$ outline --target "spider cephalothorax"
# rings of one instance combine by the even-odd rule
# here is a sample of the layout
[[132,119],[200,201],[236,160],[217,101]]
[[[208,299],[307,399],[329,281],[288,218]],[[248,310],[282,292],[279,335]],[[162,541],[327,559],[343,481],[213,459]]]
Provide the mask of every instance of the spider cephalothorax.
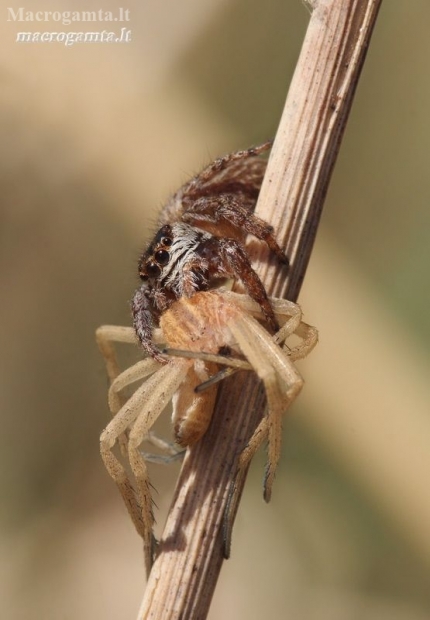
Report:
[[255,157],[271,147],[271,141],[258,147],[236,152],[216,160],[174,194],[162,211],[160,222],[161,228],[139,261],[139,274],[144,284],[135,292],[132,305],[135,330],[144,348],[155,360],[164,361],[152,338],[153,321],[158,322],[160,316],[175,300],[192,297],[196,292],[208,290],[217,280],[228,278],[242,281],[248,293],[260,306],[268,324],[274,332],[278,326],[275,316],[262,283],[251,265],[244,243],[247,234],[251,234],[264,241],[281,262],[288,265],[288,260],[277,243],[271,226],[253,214],[267,161]]

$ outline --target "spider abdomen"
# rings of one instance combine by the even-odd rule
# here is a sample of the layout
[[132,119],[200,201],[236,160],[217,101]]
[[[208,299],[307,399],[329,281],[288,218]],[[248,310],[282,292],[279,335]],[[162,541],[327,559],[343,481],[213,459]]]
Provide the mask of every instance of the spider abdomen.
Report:
[[192,298],[183,298],[173,304],[161,317],[160,324],[166,340],[171,348],[183,349],[185,348],[191,351],[211,353],[217,353],[222,347],[231,345],[231,333],[227,326],[229,321],[233,319],[237,313],[236,307],[215,291],[196,293]]
[[174,431],[175,441],[182,447],[187,447],[192,445],[199,441],[206,431],[211,420],[217,390],[215,385],[202,392],[195,392],[196,386],[208,380],[210,376],[217,372],[217,366],[212,363],[207,363],[197,359],[190,367],[187,377],[187,381],[182,384],[181,389],[176,392],[172,399],[173,408],[172,415],[172,420]]

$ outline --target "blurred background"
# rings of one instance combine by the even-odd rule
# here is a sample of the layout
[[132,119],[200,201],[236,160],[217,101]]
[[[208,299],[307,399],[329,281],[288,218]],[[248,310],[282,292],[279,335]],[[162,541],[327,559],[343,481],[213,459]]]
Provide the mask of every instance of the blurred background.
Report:
[[[130,324],[129,301],[137,284],[136,260],[155,229],[156,214],[169,194],[215,156],[263,141],[274,135],[310,14],[300,0],[228,0],[129,1],[131,44],[15,44],[16,32],[111,29],[110,25],[8,22],[6,7],[0,24],[1,334],[2,348],[0,454],[0,614],[9,620],[134,619],[145,583],[142,548],[115,487],[101,464],[97,439],[108,420],[104,364],[95,346],[94,331],[102,323]],[[284,425],[283,456],[270,506],[262,502],[263,453],[253,464],[236,524],[231,560],[225,563],[209,619],[270,617],[306,620],[422,620],[430,615],[430,461],[429,302],[430,228],[428,155],[430,146],[429,5],[427,0],[383,2],[329,192],[301,301],[308,321],[320,328],[320,346],[301,366],[307,385]],[[161,529],[179,469],[152,466],[158,525]],[[71,10],[63,0],[28,1],[25,10]],[[99,2],[75,2],[72,10],[99,10]],[[104,0],[103,9],[116,11],[120,3]]]

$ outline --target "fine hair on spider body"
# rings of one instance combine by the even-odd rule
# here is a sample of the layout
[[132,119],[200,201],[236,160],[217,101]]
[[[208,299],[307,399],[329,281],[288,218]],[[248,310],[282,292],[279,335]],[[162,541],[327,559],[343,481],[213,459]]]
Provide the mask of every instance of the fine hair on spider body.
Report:
[[[274,314],[281,327],[273,337],[260,322],[265,317],[260,305],[249,297],[219,289],[177,299],[160,317],[160,328],[153,330],[153,340],[158,345],[164,343],[170,348],[184,350],[183,357],[171,357],[163,364],[150,356],[120,373],[116,359],[114,342],[136,342],[133,328],[106,326],[97,329],[97,341],[105,359],[111,383],[108,400],[113,418],[101,435],[101,454],[107,470],[118,486],[136,528],[143,539],[146,568],[149,573],[156,551],[156,545],[153,530],[154,521],[150,488],[146,465],[140,446],[144,440],[156,441],[150,432],[155,422],[169,401],[173,402],[173,421],[175,440],[180,446],[189,446],[199,440],[208,427],[216,393],[216,384],[201,392],[195,388],[219,370],[219,364],[255,371],[263,382],[267,399],[267,411],[239,458],[236,477],[231,489],[228,512],[225,522],[225,548],[228,555],[233,515],[239,498],[237,482],[244,476],[252,457],[264,441],[268,441],[268,458],[264,483],[264,498],[269,501],[276,469],[280,456],[282,415],[294,400],[302,387],[303,381],[293,362],[306,356],[317,343],[317,330],[302,321],[300,307],[286,300],[270,299]],[[121,447],[123,455],[128,461],[133,478],[112,450],[118,441]],[[141,384],[127,401],[122,398],[123,389],[140,380]],[[300,344],[291,350],[285,342],[293,333],[300,337]],[[227,346],[237,357],[231,359],[217,354]]]

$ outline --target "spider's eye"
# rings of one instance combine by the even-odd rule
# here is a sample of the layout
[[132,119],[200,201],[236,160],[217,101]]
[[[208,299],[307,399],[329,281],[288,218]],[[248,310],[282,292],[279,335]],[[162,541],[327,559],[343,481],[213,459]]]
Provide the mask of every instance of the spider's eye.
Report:
[[145,282],[146,281],[149,279],[147,274],[139,274],[140,279]]
[[155,263],[150,262],[146,266],[146,270],[147,276],[151,278],[155,278],[161,275],[161,270],[159,266]]
[[165,236],[163,237],[162,237],[160,241],[162,245],[169,246],[171,246],[173,242],[172,238]]
[[158,264],[162,266],[166,265],[168,262],[170,257],[169,253],[165,250],[158,250],[155,254],[155,259]]

